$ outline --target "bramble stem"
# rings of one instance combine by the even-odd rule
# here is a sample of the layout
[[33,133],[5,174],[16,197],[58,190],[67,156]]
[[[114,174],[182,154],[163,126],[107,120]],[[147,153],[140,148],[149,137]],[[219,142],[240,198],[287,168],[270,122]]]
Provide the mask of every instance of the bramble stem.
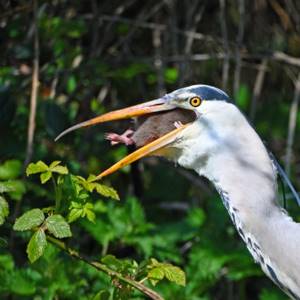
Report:
[[150,298],[154,300],[164,300],[160,295],[151,289],[147,287],[143,284],[131,279],[124,276],[118,272],[112,270],[105,265],[101,263],[95,261],[91,261],[87,259],[81,255],[75,250],[70,248],[62,241],[55,238],[51,236],[47,235],[47,240],[65,252],[72,257],[84,262],[98,270],[105,273],[111,277],[115,277],[116,278],[122,282],[126,283],[131,286],[138,290],[149,297]]

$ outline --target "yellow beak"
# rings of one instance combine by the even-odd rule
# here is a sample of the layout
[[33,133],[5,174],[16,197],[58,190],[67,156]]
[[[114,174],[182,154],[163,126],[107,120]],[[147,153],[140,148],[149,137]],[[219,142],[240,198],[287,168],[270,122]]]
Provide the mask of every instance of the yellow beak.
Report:
[[[79,128],[84,127],[115,120],[127,119],[132,117],[136,117],[157,112],[165,111],[174,109],[176,106],[169,104],[165,99],[158,99],[152,101],[146,102],[141,104],[118,110],[107,113],[84,122],[75,125],[67,129],[57,136],[55,140],[56,141],[63,136],[68,133]],[[121,160],[97,176],[94,180],[100,179],[114,172],[123,167],[132,163],[137,160],[150,154],[162,148],[175,141],[177,134],[190,124],[186,124],[179,127],[164,135],[150,143],[138,149]]]

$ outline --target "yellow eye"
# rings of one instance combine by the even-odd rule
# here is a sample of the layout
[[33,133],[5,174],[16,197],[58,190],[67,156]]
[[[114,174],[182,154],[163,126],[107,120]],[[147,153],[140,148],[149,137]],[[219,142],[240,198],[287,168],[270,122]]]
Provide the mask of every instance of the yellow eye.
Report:
[[197,97],[193,97],[190,99],[190,103],[193,107],[197,107],[200,106],[201,102],[202,102],[201,98],[196,96]]

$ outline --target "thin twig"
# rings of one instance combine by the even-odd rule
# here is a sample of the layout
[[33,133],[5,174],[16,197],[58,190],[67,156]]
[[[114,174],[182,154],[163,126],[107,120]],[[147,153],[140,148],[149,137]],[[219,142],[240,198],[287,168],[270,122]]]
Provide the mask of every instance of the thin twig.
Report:
[[223,62],[222,73],[222,88],[223,90],[227,90],[228,77],[229,73],[229,60],[230,58],[229,53],[230,51],[229,46],[227,29],[225,8],[226,4],[225,0],[220,0],[220,19],[221,29],[223,41],[223,46],[225,54]]
[[35,121],[36,113],[37,99],[39,80],[39,47],[38,24],[38,0],[33,0],[33,10],[34,14],[33,18],[34,30],[34,53],[33,66],[32,81],[32,85],[30,103],[30,110],[28,128],[27,146],[26,150],[26,154],[24,163],[24,167],[26,167],[30,161],[32,157],[33,149],[33,144],[35,128]]
[[[187,17],[186,15],[187,22],[189,26],[187,29],[192,32],[196,32],[198,24],[202,18],[204,10],[204,5],[196,1],[192,5],[188,5],[190,9],[187,9]],[[181,87],[187,79],[192,76],[191,72],[191,68],[189,68],[189,60],[185,61],[181,64],[180,72],[181,74],[179,83]],[[192,36],[187,36],[186,38],[186,42],[184,48],[184,55],[187,56],[191,55],[194,42],[194,37]],[[201,4],[201,8],[197,6]]]
[[241,60],[241,49],[244,35],[245,21],[245,1],[243,0],[238,0],[239,16],[239,22],[237,39],[236,44],[237,42],[236,49],[236,54],[235,52],[236,58],[236,62],[234,74],[234,84],[233,88],[234,94],[236,96],[240,86]]
[[[104,14],[100,16],[100,19],[104,21],[111,21],[120,22],[134,26],[141,28],[150,29],[154,30],[155,29],[159,29],[163,31],[169,30],[168,26],[167,25],[150,22],[146,22],[138,20],[134,20],[127,18],[117,16],[105,15]],[[190,36],[198,40],[202,40],[204,39],[209,40],[213,42],[217,39],[218,41],[218,38],[212,36],[206,35],[192,31],[181,30],[176,28],[172,29],[177,33],[186,36]],[[88,19],[92,16],[88,15],[83,16]]]
[[250,114],[250,120],[253,121],[254,121],[256,112],[257,104],[257,100],[259,99],[262,89],[265,76],[267,69],[267,63],[268,61],[265,57],[261,63],[259,67],[259,68],[255,81],[253,95],[251,103]]
[[161,53],[162,49],[161,45],[162,43],[162,34],[161,30],[157,29],[156,28],[153,32],[153,45],[155,50],[154,65],[157,75],[157,83],[158,95],[162,96],[163,95],[165,94],[164,81],[164,70],[162,57]]
[[27,4],[25,5],[19,6],[12,9],[8,11],[7,11],[0,15],[0,20],[13,16],[16,14],[20,13],[24,13],[23,12],[28,10],[28,11],[32,9],[32,5],[31,4]]
[[124,276],[118,272],[112,270],[105,265],[101,263],[95,261],[91,261],[81,255],[75,250],[70,248],[63,242],[55,238],[48,235],[47,234],[47,239],[48,241],[62,250],[70,256],[76,259],[84,262],[96,269],[108,275],[113,278],[117,278],[118,280],[131,286],[143,293],[145,295],[154,300],[164,300],[160,295],[151,289],[140,283],[134,280]]
[[295,132],[297,120],[297,116],[299,103],[300,95],[300,73],[299,71],[298,77],[295,83],[295,86],[294,95],[290,110],[289,119],[288,132],[287,145],[285,159],[285,170],[288,176],[290,175],[291,164],[292,156],[292,149],[294,141]]

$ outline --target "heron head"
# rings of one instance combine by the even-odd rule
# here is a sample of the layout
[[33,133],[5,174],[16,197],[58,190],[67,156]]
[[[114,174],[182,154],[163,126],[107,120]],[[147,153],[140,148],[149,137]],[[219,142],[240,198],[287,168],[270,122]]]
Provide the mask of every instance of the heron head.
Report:
[[[169,93],[158,99],[122,109],[110,112],[73,126],[62,132],[56,139],[57,140],[67,133],[76,129],[110,121],[142,116],[147,117],[150,122],[151,117],[157,115],[155,120],[148,123],[158,128],[164,126],[164,130],[160,130],[160,134],[154,139],[138,148],[138,149],[121,160],[105,171],[98,175],[96,179],[99,179],[145,156],[158,154],[163,155],[168,152],[163,150],[170,148],[174,148],[178,142],[184,135],[186,130],[201,119],[202,115],[209,112],[212,106],[208,102],[215,101],[229,102],[229,98],[227,94],[221,90],[212,86],[204,85],[194,85],[188,87],[182,88]],[[181,122],[180,111],[184,114],[189,111],[194,117],[189,119],[189,123]],[[170,124],[171,111],[177,112],[176,118],[170,127],[166,125],[167,115],[169,115],[168,124]],[[140,134],[145,135],[149,134],[146,126],[141,127],[136,130]]]

